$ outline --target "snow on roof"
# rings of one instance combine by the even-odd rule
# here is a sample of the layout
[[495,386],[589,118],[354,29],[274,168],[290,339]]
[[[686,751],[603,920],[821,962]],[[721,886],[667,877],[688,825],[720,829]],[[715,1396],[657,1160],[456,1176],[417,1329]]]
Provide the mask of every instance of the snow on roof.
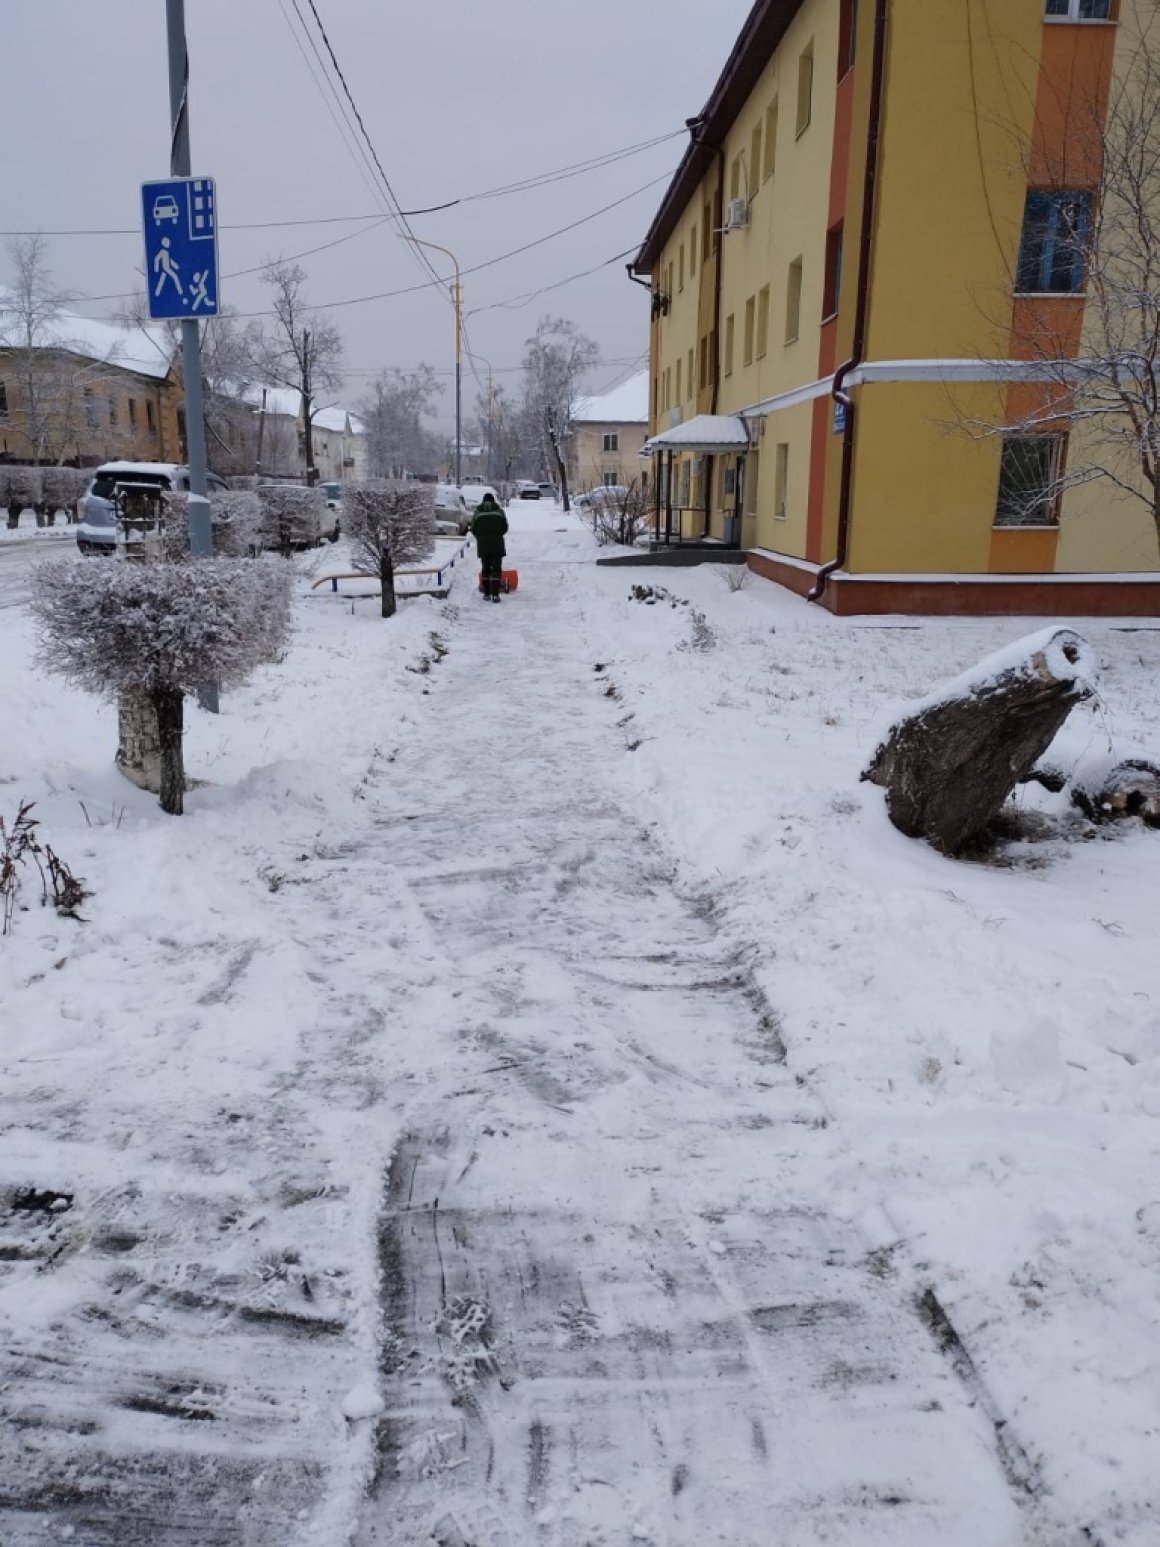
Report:
[[650,373],[647,369],[635,374],[619,386],[603,394],[578,399],[573,408],[572,416],[573,422],[623,424],[634,423],[647,424],[649,417],[649,393]]
[[726,450],[748,449],[750,443],[748,431],[742,418],[730,415],[698,415],[692,419],[650,439],[644,447],[644,453],[649,456],[660,450],[667,450],[711,453]]
[[[266,414],[298,420],[301,406],[301,394],[295,389],[256,385],[248,388],[244,394],[245,401],[258,408],[262,406],[264,390]],[[337,404],[331,404],[315,412],[314,423],[317,428],[345,434],[348,423],[352,434],[366,435],[365,423],[349,409]]]
[[[172,365],[171,347],[168,335],[161,328],[126,328],[107,321],[88,318],[62,311],[44,326],[42,341],[45,346],[97,361],[105,362],[136,374],[161,380],[168,376]],[[15,345],[15,321],[6,311],[14,292],[6,287],[0,286],[0,347]]]

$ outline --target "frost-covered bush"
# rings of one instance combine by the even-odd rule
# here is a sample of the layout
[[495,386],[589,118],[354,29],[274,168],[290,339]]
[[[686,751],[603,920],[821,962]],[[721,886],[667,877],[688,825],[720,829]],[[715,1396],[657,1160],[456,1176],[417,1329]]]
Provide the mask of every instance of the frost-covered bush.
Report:
[[81,563],[63,560],[39,566],[33,578],[32,609],[39,626],[43,661],[47,669],[92,692],[111,698],[126,694],[147,694],[157,715],[161,754],[161,805],[170,814],[181,814],[185,784],[182,747],[184,695],[215,681],[226,689],[241,683],[257,666],[280,657],[289,634],[292,577],[284,565],[222,558],[190,564]]
[[413,482],[372,482],[348,485],[344,493],[344,524],[356,562],[379,574],[382,585],[382,617],[392,617],[398,609],[394,585],[395,570],[402,565],[417,563],[432,552],[435,538],[435,514],[434,491],[430,485]]
[[90,474],[80,469],[61,466],[55,466],[42,469],[43,503],[47,514],[52,517],[58,511],[64,511],[71,519],[75,519],[77,505],[87,486]]
[[294,485],[263,484],[257,490],[261,511],[261,546],[288,555],[292,550],[316,545],[320,540],[326,516],[326,500],[322,490]]
[[43,497],[43,485],[42,470],[38,467],[9,465],[0,467],[0,502],[7,507],[10,528],[16,526],[20,514],[24,509],[38,507]]
[[[252,556],[262,545],[262,509],[256,492],[230,491],[213,491],[210,497],[213,553],[215,557],[240,558]],[[182,562],[190,557],[189,534],[189,497],[187,493],[174,491],[165,496],[164,539],[164,555],[168,562]]]

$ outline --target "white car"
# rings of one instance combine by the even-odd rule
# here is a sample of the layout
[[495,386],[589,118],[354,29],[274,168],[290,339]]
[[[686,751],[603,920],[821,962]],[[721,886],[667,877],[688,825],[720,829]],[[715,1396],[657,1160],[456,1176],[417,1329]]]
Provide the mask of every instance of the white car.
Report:
[[463,490],[451,484],[439,484],[435,490],[435,499],[436,531],[451,535],[463,535],[468,531],[472,514]]
[[493,486],[481,483],[472,483],[461,486],[461,492],[466,502],[469,511],[473,516],[476,509],[485,497],[489,495],[498,503],[502,504],[497,491]]
[[[113,554],[116,550],[117,528],[116,490],[124,486],[144,486],[166,490],[189,491],[189,469],[182,464],[112,461],[96,469],[93,478],[80,502],[80,523],[76,529],[77,546],[81,554]],[[209,493],[225,490],[227,486],[221,478],[211,472],[207,476]]]

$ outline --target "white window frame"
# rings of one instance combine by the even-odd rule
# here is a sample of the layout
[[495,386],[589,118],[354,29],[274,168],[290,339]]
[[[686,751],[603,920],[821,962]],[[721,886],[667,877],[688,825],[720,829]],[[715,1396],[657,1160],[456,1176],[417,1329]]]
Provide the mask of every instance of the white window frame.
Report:
[[603,437],[603,449],[604,453],[619,453],[620,448],[619,441],[619,432],[604,432]]
[[[1046,0],[1044,0],[1045,8],[1045,23],[1058,23],[1088,25],[1110,25],[1115,24],[1115,18],[1110,15],[1106,17],[1084,17],[1080,15],[1081,0],[1068,0],[1068,9],[1067,14],[1046,14]],[[1114,8],[1109,4],[1109,12]]]

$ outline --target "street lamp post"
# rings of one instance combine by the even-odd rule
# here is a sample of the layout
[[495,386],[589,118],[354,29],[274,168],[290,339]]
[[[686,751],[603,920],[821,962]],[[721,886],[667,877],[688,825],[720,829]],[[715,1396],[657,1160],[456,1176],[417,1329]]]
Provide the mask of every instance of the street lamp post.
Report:
[[413,238],[416,245],[437,250],[449,257],[454,265],[455,275],[453,296],[456,320],[456,362],[455,366],[456,402],[455,482],[457,487],[461,485],[462,419],[462,360],[463,326],[461,271],[459,261],[451,250],[439,244],[423,239]]

